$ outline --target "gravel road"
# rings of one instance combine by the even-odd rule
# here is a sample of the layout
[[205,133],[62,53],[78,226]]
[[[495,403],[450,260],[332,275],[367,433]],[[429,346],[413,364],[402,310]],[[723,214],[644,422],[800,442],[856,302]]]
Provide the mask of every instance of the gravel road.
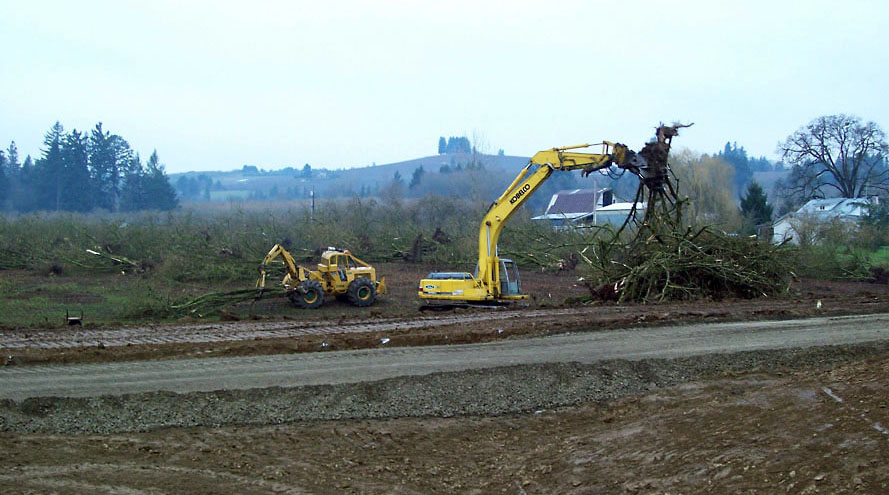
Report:
[[586,364],[615,359],[635,360],[672,358],[724,353],[889,341],[889,314],[797,320],[687,325],[668,327],[654,327],[582,333],[483,344],[386,349],[382,343],[381,348],[353,351],[242,357],[168,360],[53,366],[6,367],[0,370],[0,398],[19,400],[36,397],[84,397],[165,391],[181,393],[278,387],[294,387],[369,382],[391,378],[512,366],[577,362]]

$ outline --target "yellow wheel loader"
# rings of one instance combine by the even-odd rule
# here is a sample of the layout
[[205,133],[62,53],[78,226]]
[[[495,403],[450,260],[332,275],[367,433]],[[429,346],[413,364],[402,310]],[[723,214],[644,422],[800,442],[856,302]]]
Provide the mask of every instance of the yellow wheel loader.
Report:
[[306,309],[316,309],[322,305],[326,297],[332,296],[346,299],[355,306],[364,307],[369,306],[375,302],[377,295],[387,293],[385,278],[377,279],[375,268],[357,258],[347,250],[330,247],[322,254],[322,262],[317,265],[317,270],[310,270],[297,264],[291,255],[283,246],[276,244],[269,252],[260,265],[260,274],[255,287],[264,290],[268,265],[280,256],[287,272],[282,282],[289,299],[298,307]]
[[601,143],[602,153],[587,153],[574,150],[596,146],[591,144],[554,148],[536,153],[500,197],[493,202],[481,223],[478,241],[478,261],[475,274],[464,272],[433,272],[419,282],[418,296],[427,305],[436,303],[449,304],[457,302],[466,303],[501,304],[527,299],[527,295],[522,293],[517,265],[511,260],[499,257],[497,246],[500,234],[507,220],[555,171],[583,170],[582,175],[613,166],[629,170],[645,179],[654,174],[643,157],[621,144],[606,141]]

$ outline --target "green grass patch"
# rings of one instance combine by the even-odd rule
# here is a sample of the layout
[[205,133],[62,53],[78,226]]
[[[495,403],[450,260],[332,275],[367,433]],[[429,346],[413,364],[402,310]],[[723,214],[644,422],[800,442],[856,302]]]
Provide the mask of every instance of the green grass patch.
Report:
[[66,311],[72,315],[84,314],[84,321],[88,325],[119,323],[133,323],[146,320],[162,320],[172,316],[169,306],[170,290],[156,290],[146,280],[114,274],[102,274],[90,277],[69,278],[40,276],[19,272],[12,274],[5,272],[2,284],[3,291],[0,300],[0,326],[52,328],[64,326]]
[[889,266],[889,246],[881,246],[876,250],[868,253],[870,261],[873,265]]

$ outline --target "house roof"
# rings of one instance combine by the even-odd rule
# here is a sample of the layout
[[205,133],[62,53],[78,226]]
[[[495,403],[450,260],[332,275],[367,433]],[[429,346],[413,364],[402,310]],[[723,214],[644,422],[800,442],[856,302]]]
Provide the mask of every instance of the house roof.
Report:
[[864,198],[830,198],[828,199],[814,199],[809,201],[798,210],[798,213],[807,213],[832,217],[837,216],[862,216],[865,212],[865,206],[870,202]]
[[802,215],[806,215],[818,218],[822,220],[828,220],[836,218],[854,219],[865,215],[867,205],[870,204],[870,200],[866,198],[830,198],[826,199],[813,199],[809,201],[796,211],[788,213],[780,217],[773,222],[774,225],[787,221],[792,218]]
[[593,189],[576,189],[560,191],[553,195],[549,205],[545,211],[545,215],[552,215],[554,214],[563,215],[579,213],[589,213],[593,211],[596,198],[596,191]]
[[[533,217],[532,220],[577,220],[594,216],[594,212],[559,213],[551,213]],[[621,202],[598,208],[595,213],[600,214],[613,214],[617,213],[627,215],[635,204],[631,202]],[[639,211],[643,211],[646,207],[646,203],[642,202],[635,207]]]

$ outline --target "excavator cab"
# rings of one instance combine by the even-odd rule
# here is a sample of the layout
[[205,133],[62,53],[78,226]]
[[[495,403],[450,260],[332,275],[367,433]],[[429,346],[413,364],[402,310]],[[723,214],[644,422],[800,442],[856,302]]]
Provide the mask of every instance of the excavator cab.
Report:
[[521,287],[518,268],[517,264],[511,260],[500,258],[500,289],[501,295],[521,295]]

